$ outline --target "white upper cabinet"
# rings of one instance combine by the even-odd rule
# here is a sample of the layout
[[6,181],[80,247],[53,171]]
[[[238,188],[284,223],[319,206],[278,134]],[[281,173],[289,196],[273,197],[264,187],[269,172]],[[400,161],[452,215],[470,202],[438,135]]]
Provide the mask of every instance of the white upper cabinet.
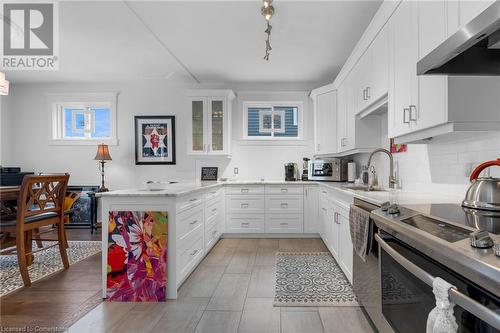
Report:
[[[447,122],[447,101],[448,77],[444,75],[428,75],[418,77],[418,109],[416,109],[417,114],[410,114],[413,128],[417,130],[428,128]],[[442,43],[447,37],[447,24],[446,20],[447,10],[447,1],[417,1],[418,33],[418,59],[422,58]]]
[[188,154],[215,155],[230,155],[230,146],[231,134],[230,130],[231,108],[232,102],[235,96],[231,90],[197,90],[195,91],[190,91],[188,95],[190,120],[190,126],[188,129],[189,134],[188,139]]
[[356,115],[380,101],[387,96],[388,90],[388,58],[389,54],[388,49],[388,36],[387,27],[384,26],[363,55],[356,66],[355,93]]
[[336,131],[337,127],[336,123],[337,115],[337,92],[332,85],[329,85],[313,90],[310,95],[312,99],[314,107],[315,148],[315,154],[333,154],[337,153],[337,135]]
[[347,154],[372,150],[380,145],[380,119],[376,116],[367,116],[361,119],[355,114],[356,110],[356,81],[359,77],[359,72],[355,71],[349,74],[338,88],[337,93],[338,98],[337,109],[337,135],[338,153],[342,155],[347,155]]
[[411,119],[415,119],[418,109],[418,80],[416,72],[416,63],[418,59],[418,27],[416,21],[417,17],[416,13],[417,5],[414,1],[403,1],[399,6],[391,18],[389,25],[390,61],[390,77],[389,122],[388,131],[389,137],[394,137],[405,134],[411,131],[414,126]]
[[416,75],[416,63],[448,37],[448,16],[451,4],[444,1],[402,1],[389,21],[390,71],[389,79],[390,83],[388,130],[389,137],[395,138],[397,143],[418,142],[425,139],[458,131],[473,131],[496,130],[500,124],[500,111],[499,106],[500,77],[466,77],[439,75]]

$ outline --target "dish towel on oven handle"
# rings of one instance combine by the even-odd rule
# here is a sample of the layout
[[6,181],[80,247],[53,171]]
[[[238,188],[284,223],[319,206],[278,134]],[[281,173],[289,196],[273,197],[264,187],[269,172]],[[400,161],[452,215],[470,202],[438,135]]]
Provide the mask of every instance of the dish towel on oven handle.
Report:
[[428,316],[427,323],[426,333],[457,333],[458,325],[455,318],[453,310],[455,304],[450,302],[449,297],[449,289],[455,287],[446,281],[438,277],[433,280],[433,290],[436,300],[436,307],[431,310]]
[[368,212],[351,204],[350,207],[349,217],[350,231],[352,241],[354,250],[359,257],[364,261],[365,261],[369,235],[369,226],[370,212]]

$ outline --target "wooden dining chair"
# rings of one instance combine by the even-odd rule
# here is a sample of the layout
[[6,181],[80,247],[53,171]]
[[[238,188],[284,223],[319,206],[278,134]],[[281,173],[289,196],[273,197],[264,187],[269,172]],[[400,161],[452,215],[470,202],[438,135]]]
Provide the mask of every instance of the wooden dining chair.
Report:
[[[50,248],[54,246],[59,246],[60,255],[65,269],[69,268],[69,263],[66,250],[66,236],[64,226],[64,203],[69,174],[60,174],[58,175],[25,176],[22,183],[17,203],[17,213],[16,220],[6,221],[4,220],[0,221],[0,230],[3,232],[15,232],[16,236],[16,249],[19,267],[24,284],[27,288],[32,284],[28,272],[28,267],[32,262],[34,253]],[[42,227],[52,225],[57,226],[57,243],[52,245],[34,250],[32,248],[33,232]],[[41,239],[38,235],[36,240],[51,241],[56,241],[53,239]]]

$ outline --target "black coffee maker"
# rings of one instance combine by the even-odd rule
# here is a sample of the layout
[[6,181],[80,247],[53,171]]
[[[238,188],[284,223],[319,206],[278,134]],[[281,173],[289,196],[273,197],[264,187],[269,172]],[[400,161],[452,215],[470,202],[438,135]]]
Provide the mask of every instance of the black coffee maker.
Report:
[[287,163],[284,165],[285,169],[285,181],[297,181],[299,178],[299,174],[298,167],[296,163]]

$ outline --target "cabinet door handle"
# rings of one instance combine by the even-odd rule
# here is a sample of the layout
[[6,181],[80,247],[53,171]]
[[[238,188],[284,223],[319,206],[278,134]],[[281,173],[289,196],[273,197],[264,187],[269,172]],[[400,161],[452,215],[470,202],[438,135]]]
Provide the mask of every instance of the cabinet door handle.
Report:
[[243,208],[248,208],[249,206],[249,204],[247,203],[241,203],[240,207]]
[[407,119],[407,113],[409,114],[410,109],[408,108],[403,108],[403,122],[404,124],[408,124],[410,123],[409,116]]
[[365,100],[367,100],[366,95],[366,89],[363,89],[363,100],[367,101]]
[[218,230],[214,230],[212,233],[212,235],[216,235],[217,231]]
[[288,203],[282,203],[279,205],[283,208],[288,208]]
[[282,188],[281,191],[281,193],[287,193],[288,191],[288,189],[284,188]]
[[194,198],[192,199],[188,200],[191,202],[199,201],[198,200],[198,198]]
[[366,87],[366,96],[367,100],[371,98],[370,93],[370,87]]
[[196,250],[191,253],[190,252],[190,256],[193,256],[197,254],[199,250],[198,249]]
[[198,220],[193,220],[195,221],[190,222],[190,225],[194,225],[194,224],[198,223]]
[[320,151],[320,145],[318,142],[317,147],[317,151]]
[[217,211],[217,208],[213,208],[212,211],[213,212]]
[[241,189],[241,193],[248,193],[249,191],[249,189]]
[[285,226],[286,225],[287,226],[290,224],[286,222],[282,222],[281,224],[280,222],[280,225]]
[[[418,114],[417,109],[415,105],[410,105],[409,108],[409,120],[412,121],[416,122],[418,118]],[[416,112],[413,112],[414,111]]]

